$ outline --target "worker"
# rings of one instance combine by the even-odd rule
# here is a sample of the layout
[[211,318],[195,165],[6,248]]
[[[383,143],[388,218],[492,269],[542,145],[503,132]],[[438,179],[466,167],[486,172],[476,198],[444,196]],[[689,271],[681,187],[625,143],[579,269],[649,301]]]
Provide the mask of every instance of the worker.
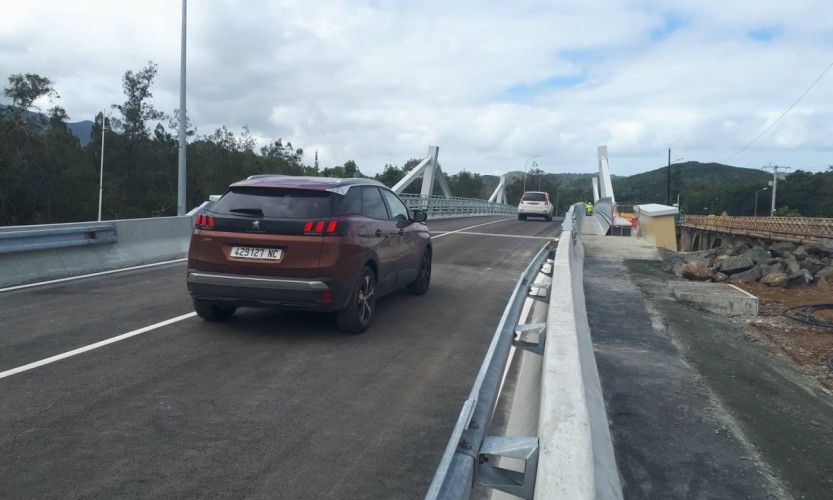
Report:
[[593,213],[593,204],[589,202],[585,202],[586,215],[592,215]]

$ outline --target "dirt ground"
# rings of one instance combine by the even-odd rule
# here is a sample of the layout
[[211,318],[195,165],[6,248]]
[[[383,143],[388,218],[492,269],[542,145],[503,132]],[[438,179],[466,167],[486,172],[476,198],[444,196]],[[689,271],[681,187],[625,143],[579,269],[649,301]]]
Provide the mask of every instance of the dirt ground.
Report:
[[[833,303],[833,288],[823,289],[792,284],[789,288],[774,288],[757,282],[737,284],[738,286],[759,298],[759,316],[744,319],[758,335],[752,340],[774,347],[793,361],[828,390],[833,390],[833,373],[827,365],[828,361],[833,357],[833,328],[826,328],[811,325],[783,316],[782,312],[787,308],[816,303]],[[833,322],[833,310],[816,313],[823,319]]]

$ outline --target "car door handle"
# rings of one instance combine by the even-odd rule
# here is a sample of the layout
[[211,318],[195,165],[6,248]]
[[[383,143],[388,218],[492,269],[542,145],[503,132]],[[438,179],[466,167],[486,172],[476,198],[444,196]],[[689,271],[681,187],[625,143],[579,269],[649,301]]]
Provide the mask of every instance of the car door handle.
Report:
[[384,234],[382,230],[381,229],[377,229],[375,232],[375,236],[378,237],[382,237]]

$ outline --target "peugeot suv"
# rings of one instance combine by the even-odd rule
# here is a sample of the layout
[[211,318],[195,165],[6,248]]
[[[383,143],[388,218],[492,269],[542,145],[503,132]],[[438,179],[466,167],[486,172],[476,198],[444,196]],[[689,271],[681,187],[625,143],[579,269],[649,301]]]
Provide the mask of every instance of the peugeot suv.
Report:
[[374,314],[378,298],[401,287],[418,296],[427,292],[431,276],[432,246],[424,211],[410,211],[397,195],[380,183],[371,180],[266,175],[252,177],[231,185],[224,195],[197,215],[188,253],[187,283],[197,314],[208,321],[227,321],[238,307],[272,307],[336,313],[337,323],[345,331],[359,333],[367,329]]
[[518,210],[518,220],[524,220],[529,216],[536,216],[543,217],[548,221],[552,221],[553,207],[550,201],[548,193],[544,192],[527,191],[522,195]]

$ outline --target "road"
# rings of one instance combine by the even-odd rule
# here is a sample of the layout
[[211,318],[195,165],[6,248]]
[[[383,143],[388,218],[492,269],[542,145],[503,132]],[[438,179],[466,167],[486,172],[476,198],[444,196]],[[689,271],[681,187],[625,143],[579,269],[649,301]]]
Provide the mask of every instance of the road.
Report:
[[[246,496],[293,498],[418,498],[423,496],[517,277],[538,249],[558,232],[558,223],[482,217],[429,222],[434,239],[434,269],[430,291],[421,298],[398,293],[380,300],[372,329],[359,337],[338,332],[329,316],[241,309],[228,324],[211,324],[189,315],[192,311],[184,280],[184,262],[0,293],[0,497]],[[4,372],[151,325],[156,327],[108,345],[3,377]]]

